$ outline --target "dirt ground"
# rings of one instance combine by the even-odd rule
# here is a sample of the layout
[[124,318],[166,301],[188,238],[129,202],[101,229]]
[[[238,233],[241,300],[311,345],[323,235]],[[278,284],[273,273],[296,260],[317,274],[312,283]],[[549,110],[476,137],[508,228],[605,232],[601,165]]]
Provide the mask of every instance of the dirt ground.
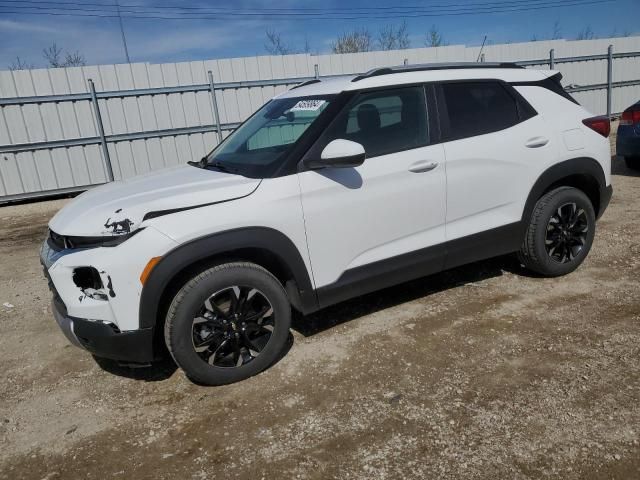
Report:
[[52,318],[49,293],[38,260],[38,250],[45,234],[47,220],[65,203],[65,199],[0,208],[0,301],[14,306],[0,306],[0,479],[152,479],[273,478],[277,479],[420,478],[508,479],[543,478],[582,479],[640,479],[640,177],[615,159],[613,181],[615,192],[611,205],[599,223],[594,246],[583,267],[559,280],[530,277],[509,257],[485,261],[355,299],[298,321],[289,353],[267,372],[237,384],[212,389],[193,384],[169,362],[147,369],[130,370],[107,363],[99,366],[90,355],[68,344]]

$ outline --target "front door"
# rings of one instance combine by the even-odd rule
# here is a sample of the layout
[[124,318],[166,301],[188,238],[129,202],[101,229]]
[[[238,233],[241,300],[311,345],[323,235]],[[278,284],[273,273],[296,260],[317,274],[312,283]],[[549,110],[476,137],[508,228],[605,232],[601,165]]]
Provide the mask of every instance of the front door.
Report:
[[331,140],[342,138],[363,144],[367,157],[363,164],[355,168],[328,168],[301,172],[299,177],[307,238],[313,273],[321,304],[330,303],[407,279],[411,276],[417,277],[441,269],[442,253],[429,248],[443,243],[445,239],[445,218],[446,186],[444,149],[441,144],[432,145],[424,86],[412,86],[360,93],[350,101],[307,155],[318,155]]

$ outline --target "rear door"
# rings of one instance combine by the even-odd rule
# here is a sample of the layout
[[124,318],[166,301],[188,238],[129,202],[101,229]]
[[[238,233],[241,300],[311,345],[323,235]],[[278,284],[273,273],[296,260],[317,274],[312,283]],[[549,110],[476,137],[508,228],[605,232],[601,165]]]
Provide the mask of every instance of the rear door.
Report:
[[[359,93],[350,101],[308,153],[308,157],[319,158],[322,149],[331,141],[340,138],[363,144],[367,157],[363,164],[355,168],[329,168],[300,172],[299,177],[308,243],[313,272],[321,303],[327,303],[385,286],[404,277],[411,266],[419,277],[421,269],[417,262],[424,259],[418,250],[444,242],[445,198],[445,177],[444,150],[442,144],[434,144],[426,106],[425,88],[421,85]],[[427,261],[427,269],[439,270],[443,262],[442,256],[435,255],[432,262]],[[416,257],[398,257],[412,251]],[[324,301],[328,294],[332,299]]]
[[[478,233],[502,228],[520,221],[527,196],[538,177],[552,162],[556,156],[555,138],[541,116],[510,86],[497,80],[475,80],[439,84],[438,99],[447,165],[446,240],[462,239]],[[499,250],[500,246],[495,244],[496,237],[486,236],[487,242]],[[516,233],[520,232],[515,226],[511,230]],[[497,232],[509,233],[504,229]],[[484,247],[476,243],[478,249]],[[506,250],[512,247],[505,245]]]

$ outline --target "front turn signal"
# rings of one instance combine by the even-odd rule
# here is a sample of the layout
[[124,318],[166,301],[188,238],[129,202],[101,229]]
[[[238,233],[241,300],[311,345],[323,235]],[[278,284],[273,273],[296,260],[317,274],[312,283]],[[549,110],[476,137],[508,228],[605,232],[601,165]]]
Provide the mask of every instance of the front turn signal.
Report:
[[142,272],[140,276],[140,280],[143,286],[145,284],[151,272],[155,266],[161,259],[163,257],[152,257],[146,265]]

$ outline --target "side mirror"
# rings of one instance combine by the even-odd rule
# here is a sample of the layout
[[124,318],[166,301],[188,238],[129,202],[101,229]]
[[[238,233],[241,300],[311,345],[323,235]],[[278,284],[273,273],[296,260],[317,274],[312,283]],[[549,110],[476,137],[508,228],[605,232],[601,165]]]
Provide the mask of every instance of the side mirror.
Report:
[[366,155],[364,148],[360,143],[342,139],[336,139],[332,141],[322,150],[320,159],[316,160],[306,161],[306,167],[313,169],[317,169],[327,167],[341,168],[356,167],[362,165],[365,159]]

